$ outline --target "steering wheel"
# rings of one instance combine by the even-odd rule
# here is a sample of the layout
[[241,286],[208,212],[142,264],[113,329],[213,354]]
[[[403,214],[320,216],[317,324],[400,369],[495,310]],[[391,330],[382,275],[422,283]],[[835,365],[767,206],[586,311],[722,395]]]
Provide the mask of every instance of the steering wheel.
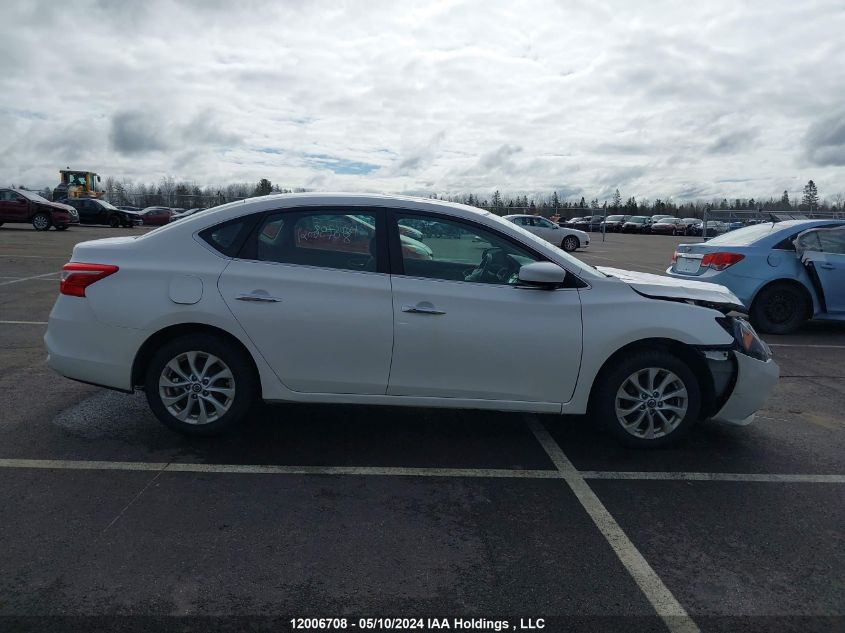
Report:
[[502,249],[497,247],[484,249],[481,260],[478,266],[474,269],[464,274],[464,281],[487,283],[508,283],[514,274],[518,273],[519,268],[519,264],[515,258]]

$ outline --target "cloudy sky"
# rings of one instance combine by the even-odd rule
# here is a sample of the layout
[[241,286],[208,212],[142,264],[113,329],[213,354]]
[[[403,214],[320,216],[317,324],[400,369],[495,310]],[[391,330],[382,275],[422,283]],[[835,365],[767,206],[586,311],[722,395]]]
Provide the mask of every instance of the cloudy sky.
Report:
[[68,165],[123,179],[150,181],[169,175],[202,185],[267,178],[285,187],[402,192],[560,192],[569,197],[607,198],[617,186],[625,196],[684,199],[730,196],[778,197],[785,188],[796,196],[809,177],[817,182],[822,198],[845,192],[845,3],[841,0],[690,1],[566,0],[545,2],[480,0],[327,2],[111,0],[67,1],[4,0],[4,34],[0,41],[0,184],[55,185],[58,169]]

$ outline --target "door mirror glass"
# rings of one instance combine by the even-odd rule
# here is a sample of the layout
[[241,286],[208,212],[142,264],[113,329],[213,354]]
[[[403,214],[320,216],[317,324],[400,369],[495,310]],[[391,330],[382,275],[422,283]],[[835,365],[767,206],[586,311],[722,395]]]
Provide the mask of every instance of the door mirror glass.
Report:
[[520,266],[518,279],[519,285],[541,288],[552,289],[561,286],[565,281],[567,273],[562,267],[550,262],[534,262]]

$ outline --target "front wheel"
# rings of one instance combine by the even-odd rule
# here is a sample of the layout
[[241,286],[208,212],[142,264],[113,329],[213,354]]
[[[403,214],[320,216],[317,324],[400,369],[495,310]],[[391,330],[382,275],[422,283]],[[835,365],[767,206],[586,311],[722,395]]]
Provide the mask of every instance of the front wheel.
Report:
[[109,226],[113,228],[117,228],[120,227],[120,218],[115,215],[112,215],[109,219]]
[[150,361],[146,374],[145,389],[149,405],[160,421],[173,430],[187,435],[208,436],[218,434],[244,420],[258,392],[258,382],[251,363],[245,352],[229,341],[203,334],[178,338],[162,346]]
[[580,243],[577,237],[573,236],[566,236],[562,242],[561,246],[564,251],[571,252],[575,251],[579,247]]
[[49,229],[52,223],[49,214],[42,212],[38,212],[32,219],[32,224],[36,231],[45,231]]
[[600,377],[591,402],[591,411],[608,430],[623,444],[634,447],[660,447],[674,443],[686,436],[700,415],[700,389],[696,376],[686,363],[676,356],[664,350],[634,352],[618,361]]

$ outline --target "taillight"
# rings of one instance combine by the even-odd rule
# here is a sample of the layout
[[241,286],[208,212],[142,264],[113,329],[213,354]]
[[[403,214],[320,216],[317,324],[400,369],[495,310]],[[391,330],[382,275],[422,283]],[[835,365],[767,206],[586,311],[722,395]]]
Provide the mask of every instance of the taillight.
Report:
[[677,262],[678,254],[677,252],[674,252],[671,259],[671,263],[674,264]]
[[63,266],[62,275],[60,283],[60,293],[65,295],[79,297],[85,297],[85,289],[92,284],[118,271],[118,267],[113,265],[80,263],[68,263]]
[[701,266],[706,268],[708,267],[714,270],[722,271],[744,259],[745,256],[742,254],[726,252],[717,252],[715,253],[709,253],[704,255],[701,262]]

